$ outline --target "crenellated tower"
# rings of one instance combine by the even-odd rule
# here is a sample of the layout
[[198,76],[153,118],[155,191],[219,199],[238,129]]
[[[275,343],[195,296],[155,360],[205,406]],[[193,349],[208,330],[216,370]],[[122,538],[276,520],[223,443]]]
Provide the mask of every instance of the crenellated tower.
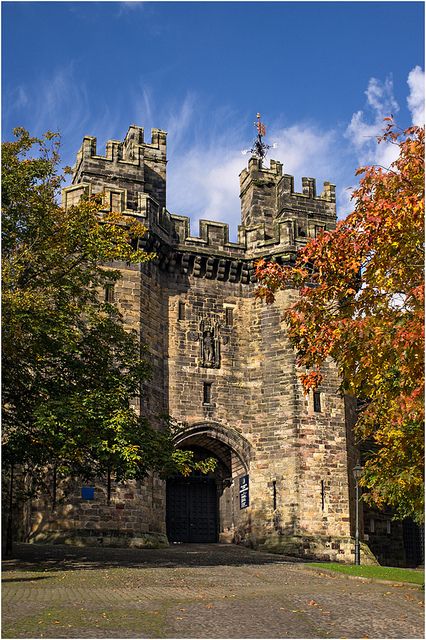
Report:
[[242,221],[240,233],[249,238],[248,249],[255,249],[261,242],[269,242],[299,248],[309,239],[315,237],[321,230],[334,228],[336,220],[335,185],[325,181],[322,193],[317,197],[315,178],[302,177],[302,193],[295,192],[293,175],[283,174],[283,163],[271,159],[269,168],[265,167],[260,158],[253,157],[249,159],[248,168],[243,170],[240,175],[240,190]]
[[85,136],[77,155],[76,163],[73,169],[73,185],[78,185],[82,183],[90,183],[94,192],[104,190],[110,191],[113,207],[134,211],[138,210],[138,194],[144,193],[148,195],[155,201],[159,208],[166,207],[166,132],[153,128],[150,143],[144,142],[144,129],[135,125],[130,126],[123,142],[115,140],[111,140],[106,143],[106,156],[97,155],[97,142],[95,137]]

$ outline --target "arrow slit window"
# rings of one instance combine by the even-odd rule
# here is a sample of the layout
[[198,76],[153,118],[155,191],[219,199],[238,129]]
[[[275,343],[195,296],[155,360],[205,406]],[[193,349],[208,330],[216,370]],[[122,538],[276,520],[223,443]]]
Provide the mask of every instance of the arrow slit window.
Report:
[[314,412],[321,412],[321,396],[320,392],[316,391],[314,391],[313,398],[314,408]]

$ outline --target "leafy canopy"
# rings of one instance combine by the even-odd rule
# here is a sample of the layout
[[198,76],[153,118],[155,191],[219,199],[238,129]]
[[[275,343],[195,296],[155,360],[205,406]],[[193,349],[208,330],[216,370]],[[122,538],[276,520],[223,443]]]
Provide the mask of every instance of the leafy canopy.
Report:
[[63,177],[58,175],[59,137],[49,132],[42,138],[31,137],[25,129],[16,129],[16,140],[2,144],[2,207],[3,401],[3,458],[6,464],[18,463],[27,468],[40,470],[50,464],[62,474],[74,473],[86,477],[98,476],[112,470],[118,479],[143,476],[148,469],[189,473],[193,467],[208,468],[208,464],[195,463],[191,452],[175,451],[172,441],[172,430],[167,425],[161,433],[152,429],[135,409],[141,398],[141,384],[149,374],[149,363],[136,333],[125,327],[121,316],[115,306],[104,301],[102,294],[104,287],[119,280],[120,272],[105,265],[114,261],[141,263],[151,259],[150,255],[137,248],[137,239],[147,231],[137,220],[103,210],[102,195],[84,199],[77,205],[64,210],[57,203]]
[[261,261],[257,264],[257,276],[260,281],[257,295],[269,302],[273,301],[275,291],[290,286],[300,287],[300,298],[286,314],[289,336],[298,353],[298,363],[308,371],[301,376],[305,390],[316,388],[322,379],[321,366],[330,356],[337,364],[342,381],[342,390],[360,399],[360,412],[356,427],[357,436],[370,445],[362,480],[368,500],[380,507],[390,505],[399,517],[413,516],[417,521],[423,521],[424,378],[424,128],[413,127],[401,132],[389,117],[385,132],[378,140],[399,146],[399,156],[388,169],[377,166],[361,167],[357,172],[361,177],[359,186],[352,196],[355,202],[354,212],[338,223],[336,229],[311,240],[299,253],[294,268]]

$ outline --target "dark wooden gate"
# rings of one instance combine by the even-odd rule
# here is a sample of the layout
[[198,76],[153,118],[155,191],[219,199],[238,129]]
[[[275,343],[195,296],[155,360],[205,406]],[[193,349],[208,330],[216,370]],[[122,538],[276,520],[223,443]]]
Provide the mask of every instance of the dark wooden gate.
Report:
[[204,477],[175,478],[167,480],[166,519],[168,542],[202,543],[212,543],[218,541],[218,506],[216,480]]

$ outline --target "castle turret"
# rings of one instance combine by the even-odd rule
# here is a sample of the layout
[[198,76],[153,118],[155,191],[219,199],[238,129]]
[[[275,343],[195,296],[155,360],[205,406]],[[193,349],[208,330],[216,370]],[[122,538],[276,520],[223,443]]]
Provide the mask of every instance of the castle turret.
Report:
[[136,210],[138,206],[138,193],[144,193],[150,196],[158,203],[160,210],[166,206],[166,132],[152,128],[151,143],[144,142],[144,129],[131,124],[123,142],[115,140],[111,140],[106,143],[106,156],[97,155],[96,138],[89,136],[84,137],[82,145],[77,155],[76,165],[73,170],[73,185],[84,183],[90,183],[94,192],[107,189],[112,191],[116,188],[118,195],[126,191],[126,209]]
[[242,225],[249,229],[256,226],[264,225],[266,235],[271,236],[272,234],[273,220],[276,215],[277,205],[277,186],[282,175],[282,164],[273,160],[270,163],[270,169],[263,167],[261,159],[252,156],[249,161],[248,168],[243,170],[240,175],[240,191],[241,205]]
[[300,248],[309,239],[317,236],[320,231],[334,229],[336,221],[335,185],[325,181],[322,193],[318,196],[316,192],[316,182],[314,178],[302,177],[302,193],[294,192],[294,177],[283,173],[283,163],[271,159],[269,168],[263,166],[261,158],[251,157],[247,168],[240,173],[240,190],[242,223],[239,234],[245,234],[248,250],[260,249],[263,243],[273,240],[288,247]]

